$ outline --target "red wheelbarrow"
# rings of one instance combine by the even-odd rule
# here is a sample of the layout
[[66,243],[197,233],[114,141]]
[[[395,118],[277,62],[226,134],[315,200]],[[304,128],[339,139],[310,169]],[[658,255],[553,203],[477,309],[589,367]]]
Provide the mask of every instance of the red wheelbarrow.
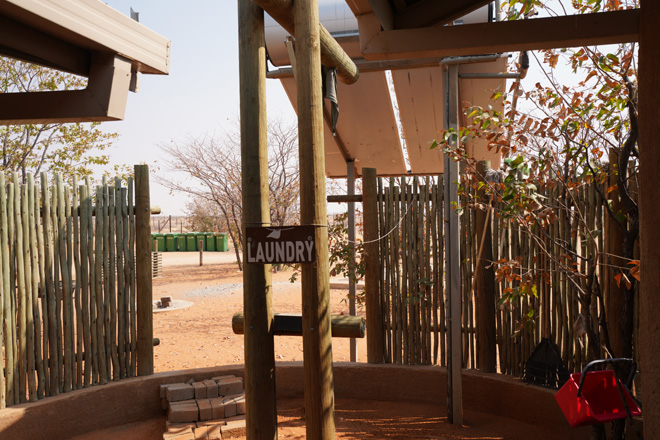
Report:
[[[631,396],[628,390],[632,383],[637,367],[636,363],[631,359],[620,358],[593,361],[586,365],[581,373],[572,373],[570,378],[555,395],[556,399],[568,422],[573,427],[610,422],[614,420],[641,415],[641,411],[639,405]],[[609,370],[589,371],[600,364],[627,363],[631,364],[631,371],[625,385],[618,379],[613,371]]]

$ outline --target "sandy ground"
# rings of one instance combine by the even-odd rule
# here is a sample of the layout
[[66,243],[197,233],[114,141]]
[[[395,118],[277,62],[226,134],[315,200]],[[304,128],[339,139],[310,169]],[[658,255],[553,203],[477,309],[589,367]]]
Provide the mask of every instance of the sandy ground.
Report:
[[[230,322],[235,312],[242,312],[243,291],[242,286],[242,272],[238,271],[235,255],[229,252],[221,253],[204,253],[204,266],[199,267],[199,253],[167,253],[163,254],[163,273],[161,278],[154,279],[154,300],[168,295],[174,300],[190,302],[192,306],[183,309],[154,313],[154,337],[160,338],[160,344],[154,350],[156,372],[234,364],[242,364],[244,360],[243,335],[234,335]],[[273,273],[273,309],[275,313],[301,313],[301,283],[290,283],[291,272]],[[302,337],[276,336],[275,341],[276,361],[302,361]],[[331,290],[332,314],[349,314],[346,300],[347,290]],[[333,341],[333,357],[335,361],[350,361],[349,340],[336,338]],[[366,339],[358,339],[358,359],[366,362]]]
[[[191,302],[191,307],[154,314],[154,336],[160,339],[160,345],[155,348],[155,371],[166,371],[243,363],[244,357],[243,337],[232,332],[231,319],[234,313],[242,310],[242,273],[238,271],[234,253],[204,253],[204,265],[200,267],[198,253],[163,253],[163,277],[154,280],[154,299],[169,295],[175,300]],[[502,439],[557,438],[530,425],[485,414],[466,411],[464,427],[456,427],[447,422],[446,407],[397,402],[395,395],[392,402],[374,402],[339,399],[336,404],[336,439]],[[302,400],[278,402],[278,422],[279,438],[305,439],[304,404]],[[289,283],[290,272],[273,273],[274,294],[273,305],[275,313],[301,313],[300,283]],[[276,361],[302,361],[302,338],[277,336],[275,340]],[[347,314],[346,290],[331,290],[332,314]],[[333,338],[333,358],[337,361],[349,361],[349,339]],[[366,340],[358,339],[358,359],[366,362]],[[156,430],[162,422],[153,421]]]

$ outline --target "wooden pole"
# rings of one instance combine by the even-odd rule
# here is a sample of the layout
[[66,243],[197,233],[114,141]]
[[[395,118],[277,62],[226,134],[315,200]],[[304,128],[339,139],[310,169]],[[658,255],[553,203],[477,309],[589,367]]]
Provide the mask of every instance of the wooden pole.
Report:
[[302,265],[301,278],[302,292],[304,372],[306,423],[307,439],[335,439],[334,410],[334,382],[332,366],[332,349],[329,298],[329,277],[327,219],[325,185],[325,160],[323,138],[323,103],[321,81],[321,67],[318,0],[294,3],[294,23],[298,43],[296,47],[296,79],[298,95],[298,110],[301,224],[316,226],[315,239],[315,263]]
[[203,265],[203,240],[199,240],[198,242],[199,254],[199,266],[202,267]]
[[[263,10],[250,0],[238,0],[239,43],[240,102],[242,189],[243,226],[266,226],[270,224],[268,193],[267,125],[266,108],[266,63]],[[260,264],[245,264],[243,273],[244,285],[244,307],[246,332],[244,337],[245,357],[245,387],[247,408],[246,415],[247,438],[251,440],[277,439],[277,413],[275,389],[275,367],[273,334],[272,283],[270,265]]]
[[367,357],[369,363],[384,363],[383,319],[380,295],[380,271],[378,231],[377,186],[377,173],[375,168],[362,168],[363,194],[364,251],[365,267],[365,292],[367,327]]
[[[331,35],[324,26],[319,23],[318,28],[315,32],[320,38],[321,63],[327,67],[337,67],[337,77],[346,84],[353,84],[358,80],[359,74],[358,68],[335,39]],[[298,28],[294,19],[294,0],[254,0],[262,8],[293,36],[297,36],[302,41],[302,36],[297,33]]]
[[[14,404],[14,398],[15,390],[13,385],[14,381],[14,359],[12,347],[14,336],[14,329],[11,325],[11,301],[10,297],[12,293],[10,278],[8,224],[7,212],[8,212],[5,178],[4,173],[0,173],[0,251],[2,275],[2,316],[4,335],[3,343],[5,347],[5,365],[6,369],[0,382],[2,389],[0,389],[0,409]],[[6,382],[2,381],[6,378]]]
[[139,376],[152,375],[154,367],[153,362],[153,331],[152,276],[150,238],[151,236],[150,219],[149,170],[147,165],[134,165],[135,179],[135,199],[136,205],[135,214],[136,242],[136,276],[137,298],[137,371]]
[[[355,231],[355,201],[348,201],[348,237],[350,249],[350,257],[351,261],[355,261],[355,242],[356,238]],[[349,266],[349,315],[353,316],[357,316],[356,299],[356,292],[355,269],[353,266]],[[355,162],[352,160],[346,162],[347,168],[347,190],[348,196],[355,196]],[[357,340],[351,337],[349,346],[350,352],[350,362],[358,362]]]
[[640,235],[642,270],[644,279],[640,286],[640,345],[640,357],[643,374],[644,435],[646,439],[660,439],[660,370],[660,353],[657,349],[660,344],[660,329],[656,312],[660,307],[660,298],[657,294],[657,287],[660,283],[660,271],[655,269],[660,259],[660,248],[657,244],[660,240],[660,207],[657,203],[657,165],[660,161],[660,150],[658,146],[658,132],[660,132],[660,109],[657,104],[660,97],[660,34],[657,29],[657,24],[660,20],[660,3],[653,0],[641,0],[641,25],[639,53],[639,142],[640,164],[639,184],[640,190]]
[[[475,236],[478,240],[478,251],[475,263],[473,287],[476,283],[476,308],[477,322],[476,326],[477,366],[483,372],[496,373],[496,341],[495,312],[496,308],[495,293],[495,280],[493,270],[491,266],[492,256],[492,242],[490,220],[491,205],[484,186],[478,193],[480,203],[487,203],[486,211],[476,208],[475,223]],[[487,171],[490,166],[490,161],[478,161],[477,166],[477,171],[480,180],[484,180]]]
[[[461,323],[461,293],[460,232],[460,217],[452,210],[459,202],[457,191],[458,171],[458,164],[445,155],[444,159],[445,197],[444,205],[445,215],[446,246],[445,263],[447,302],[447,373],[448,417],[450,422],[460,426],[463,422],[462,399],[462,381],[461,374],[462,362]],[[444,77],[444,88],[448,96],[448,107],[445,113],[447,128],[458,129],[459,108],[458,87],[458,65],[449,65]]]

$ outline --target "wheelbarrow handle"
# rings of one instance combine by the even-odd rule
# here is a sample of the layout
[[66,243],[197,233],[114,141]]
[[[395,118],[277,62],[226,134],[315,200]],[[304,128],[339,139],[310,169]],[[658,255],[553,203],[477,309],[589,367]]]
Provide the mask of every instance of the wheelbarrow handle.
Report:
[[626,382],[626,386],[630,387],[635,374],[636,374],[637,366],[636,362],[632,359],[628,358],[614,358],[612,359],[607,359],[595,360],[587,364],[583,369],[581,375],[577,395],[578,398],[581,394],[581,392],[586,375],[588,371],[599,365],[606,364],[627,363],[632,365],[628,378]]

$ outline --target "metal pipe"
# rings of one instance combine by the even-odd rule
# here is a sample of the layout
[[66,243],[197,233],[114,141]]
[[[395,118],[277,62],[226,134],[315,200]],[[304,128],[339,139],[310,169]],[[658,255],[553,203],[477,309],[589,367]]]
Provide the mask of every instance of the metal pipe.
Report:
[[440,65],[467,64],[472,63],[490,62],[509,55],[503,54],[490,54],[486,55],[464,56],[446,57],[439,62]]

